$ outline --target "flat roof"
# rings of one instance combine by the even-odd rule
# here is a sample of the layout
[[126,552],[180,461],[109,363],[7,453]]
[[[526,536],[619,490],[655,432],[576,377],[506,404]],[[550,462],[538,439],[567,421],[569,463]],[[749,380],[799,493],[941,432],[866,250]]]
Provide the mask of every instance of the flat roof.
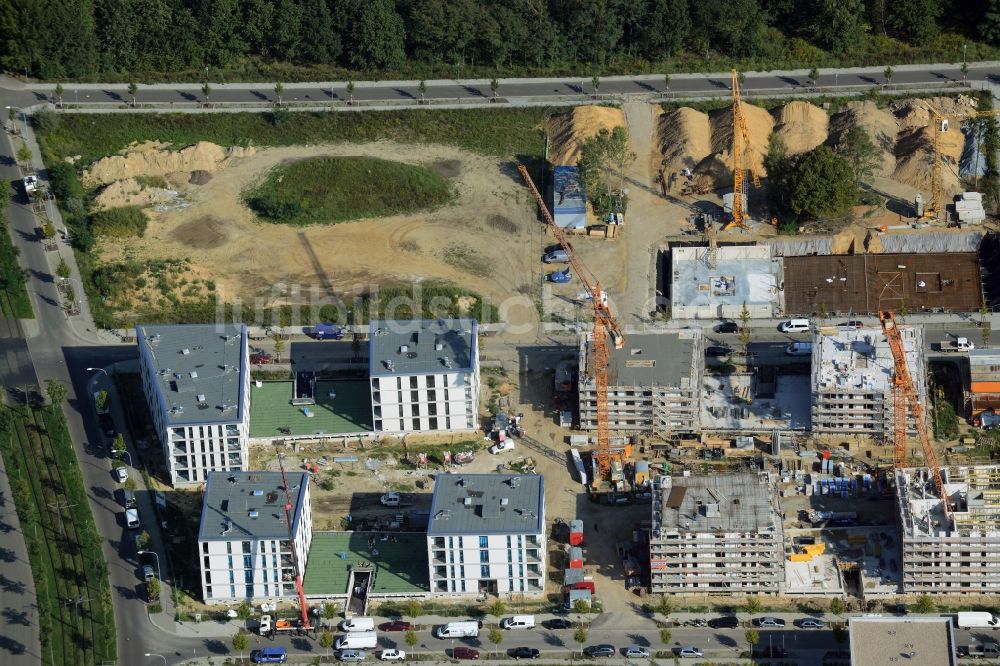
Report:
[[851,663],[867,666],[897,666],[902,663],[911,666],[954,666],[958,663],[950,617],[853,617],[849,619]]
[[370,324],[370,376],[380,376],[439,374],[472,369],[476,353],[478,323],[473,319],[402,320],[373,320]]
[[420,594],[430,591],[426,535],[412,532],[390,533],[350,531],[346,532],[313,532],[302,588],[307,596],[349,595],[351,571],[355,569],[371,569],[375,572],[369,594]]
[[[894,360],[887,340],[881,328],[868,327],[860,329],[828,326],[820,328],[814,336],[813,371],[816,391],[867,390],[884,392],[890,389],[895,370]],[[921,378],[920,357],[922,351],[922,340],[921,329],[900,324],[899,329],[903,343],[907,364],[913,377]]]
[[[262,382],[260,386],[252,384],[250,390],[250,437],[254,438],[341,435],[373,431],[370,386],[368,380],[317,381],[315,388],[315,404],[303,406],[292,405],[293,381]],[[307,416],[304,408],[308,409],[312,416]]]
[[653,501],[658,504],[660,518],[653,523],[653,538],[656,539],[658,529],[673,532],[680,531],[688,533],[762,531],[780,526],[780,519],[772,500],[772,487],[767,473],[740,473],[703,476],[660,476],[658,495]]
[[[271,471],[254,471],[250,472],[210,472],[206,482],[199,536],[199,541],[237,541],[245,538],[268,539],[288,539],[289,533],[284,508],[286,498],[282,473]],[[300,506],[308,486],[308,474],[304,473],[288,473],[289,493],[292,501],[293,531],[299,519]]]
[[[616,349],[610,343],[608,368],[609,386],[659,386],[688,388],[688,384],[696,379],[692,372],[693,364],[702,360],[694,358],[701,333],[699,329],[685,329],[677,331],[668,331],[649,333],[627,333],[623,349]],[[590,335],[584,334],[581,339],[579,362],[580,366],[581,386],[586,380],[585,375],[593,377],[591,366],[593,359]]]
[[702,246],[671,248],[671,273],[670,296],[672,305],[679,306],[766,304],[777,309],[779,302],[778,277],[781,271],[781,259],[772,259],[770,246],[765,245],[746,246],[721,246],[717,248],[714,263],[709,261],[710,248]]
[[871,314],[883,310],[899,311],[904,303],[909,312],[916,313],[926,310],[953,312],[978,312],[982,302],[982,290],[978,254],[973,252],[957,253],[834,255],[784,257],[784,288],[785,310],[787,314],[811,314],[819,311],[821,304],[827,313]]
[[136,325],[137,348],[155,374],[153,385],[165,410],[167,426],[178,425],[239,422],[243,420],[243,392],[248,379],[247,356],[247,327],[242,324],[193,324],[189,325]]
[[544,478],[540,475],[461,474],[437,474],[435,481],[428,531],[428,536],[463,534],[483,535],[498,534],[544,534]]

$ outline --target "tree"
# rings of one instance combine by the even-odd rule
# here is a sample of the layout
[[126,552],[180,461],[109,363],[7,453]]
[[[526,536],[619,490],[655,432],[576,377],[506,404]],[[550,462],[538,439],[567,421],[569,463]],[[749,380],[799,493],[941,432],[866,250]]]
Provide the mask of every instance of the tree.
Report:
[[110,396],[108,392],[104,390],[100,390],[96,393],[95,400],[95,407],[99,413],[106,413],[110,405]]
[[984,347],[989,347],[991,336],[991,324],[988,320],[983,322],[982,321],[981,332]]
[[753,615],[761,611],[761,604],[760,600],[753,596],[749,596],[744,603],[744,611],[749,614]]
[[352,23],[349,35],[349,64],[356,69],[365,70],[392,70],[401,67],[405,60],[404,44],[405,40],[405,27],[402,19],[396,11],[394,0],[365,0],[360,6]]
[[490,82],[490,86],[494,99],[498,99],[498,94],[499,82],[497,78],[492,78]]
[[581,626],[576,629],[574,633],[573,639],[580,647],[580,651],[582,654],[583,645],[587,640],[588,636],[588,632],[585,628]]
[[407,631],[404,635],[404,641],[412,652],[419,641],[416,631],[411,629]]
[[244,622],[248,620],[253,614],[253,609],[248,602],[244,601],[237,608],[237,617]]
[[405,606],[405,615],[415,620],[423,614],[423,607],[417,600],[409,600]]
[[62,83],[57,83],[54,90],[56,98],[56,102],[58,107],[62,107],[63,103],[62,97],[64,90]]
[[748,349],[751,336],[750,321],[750,313],[745,302],[744,302],[741,310],[740,317],[741,323],[739,331],[739,335],[740,343],[743,349],[744,356],[748,356]]
[[845,609],[844,604],[842,599],[838,597],[834,597],[830,603],[830,612],[834,615],[838,616],[842,615]]
[[282,98],[284,91],[284,87],[283,83],[279,81],[275,83],[274,90],[277,100],[278,107],[282,104]]
[[211,88],[208,82],[205,82],[202,87],[202,92],[204,96],[205,100],[204,104],[207,106],[210,105],[210,100]]
[[888,85],[890,84],[894,74],[894,70],[891,65],[886,67],[883,73],[886,80],[886,84]]
[[591,80],[592,86],[594,90],[594,94],[598,93],[601,82],[600,75],[594,75]]
[[16,155],[17,161],[27,166],[29,165],[32,159],[32,152],[26,144],[22,143],[18,149]]
[[330,654],[330,649],[334,642],[334,635],[330,632],[325,632],[319,637],[319,642],[320,646],[326,649],[328,658]]
[[809,70],[808,77],[810,79],[810,83],[811,87],[816,87],[819,76],[818,68],[814,67]]
[[671,642],[672,638],[672,632],[668,629],[660,629],[660,636],[661,642],[665,645],[669,646]]
[[490,615],[494,616],[499,620],[506,612],[506,605],[501,599],[497,599],[491,603],[488,609]]
[[904,299],[901,303],[899,308],[898,313],[901,318],[905,318],[908,314],[908,307]]
[[876,169],[881,161],[879,149],[871,139],[867,132],[860,125],[855,125],[847,132],[837,146],[836,153],[847,159],[854,174],[857,187],[872,180]]
[[503,632],[496,626],[492,626],[489,631],[488,635],[488,639],[494,646],[494,652],[497,652],[496,648],[500,645],[503,640]]
[[939,0],[894,0],[888,4],[887,24],[891,32],[903,39],[916,43],[924,43],[935,38],[940,31],[938,23],[943,7]]
[[605,127],[596,135],[586,140],[581,147],[580,154],[577,164],[579,181],[586,191],[588,199],[595,205],[602,196],[607,196],[608,192],[603,183],[603,174],[612,165],[616,167],[622,179],[624,178],[624,168],[636,155],[629,150],[627,130],[619,125],[609,132]]
[[137,83],[131,80],[128,84],[128,92],[132,99],[132,106],[135,107],[136,105],[136,97],[138,89]]
[[795,164],[795,159],[788,155],[787,147],[780,135],[772,132],[768,140],[768,152],[763,158],[763,165],[767,173],[766,187],[769,204],[779,215],[784,215],[789,209],[788,193],[790,180]]
[[141,550],[145,550],[149,548],[151,544],[152,540],[151,536],[148,532],[144,530],[139,536],[138,540],[138,544]]
[[281,330],[275,330],[272,335],[272,339],[274,344],[275,361],[280,362],[282,354],[284,350],[285,342],[280,331]]
[[425,101],[427,89],[426,81],[422,79],[418,82],[418,91],[420,95],[420,100],[423,104]]
[[665,73],[664,76],[664,85],[666,90],[669,90],[670,87],[671,77],[669,73]]
[[322,616],[324,620],[335,620],[338,616],[338,611],[336,606],[332,604],[324,604],[322,612]]
[[935,609],[935,604],[932,598],[926,595],[921,595],[913,606],[915,613],[925,615],[933,613]]
[[232,640],[233,648],[240,653],[240,659],[243,660],[243,655],[249,646],[249,641],[247,633],[241,630],[235,634]]
[[64,383],[56,379],[46,379],[46,392],[51,402],[55,406],[61,406],[68,393],[68,389]]
[[868,27],[864,21],[865,9],[863,0],[819,0],[814,12],[811,31],[813,38],[818,45],[827,50],[840,53],[848,52],[861,46],[864,40]]
[[148,599],[151,601],[159,599],[161,592],[161,582],[156,577],[152,577],[146,582],[147,594]]
[[573,605],[573,611],[581,615],[588,613],[591,609],[591,606],[589,602],[583,599],[577,599]]
[[963,78],[963,83],[967,83],[968,78],[969,68],[968,63],[963,61],[960,71],[961,71]]
[[844,215],[857,200],[857,190],[854,174],[848,161],[834,153],[828,146],[822,145],[805,154],[799,159],[789,179],[790,207],[795,214],[811,218],[817,218],[821,216]]
[[667,596],[662,596],[655,610],[666,617],[668,617],[673,611],[673,606]]
[[346,86],[346,91],[349,96],[349,104],[353,104],[354,100],[354,96],[355,86],[354,82],[352,80],[348,80]]
[[117,433],[112,442],[112,450],[116,457],[121,458],[127,449],[126,443],[122,433]]
[[750,648],[751,656],[755,646],[759,643],[760,639],[760,635],[758,629],[749,629],[745,631],[745,639],[748,644]]

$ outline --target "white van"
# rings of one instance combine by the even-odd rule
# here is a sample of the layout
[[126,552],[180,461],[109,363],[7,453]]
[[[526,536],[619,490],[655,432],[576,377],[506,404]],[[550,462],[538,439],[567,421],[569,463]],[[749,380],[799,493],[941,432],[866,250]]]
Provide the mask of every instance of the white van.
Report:
[[439,626],[434,629],[434,635],[438,638],[459,638],[478,637],[480,626],[477,621],[462,621],[458,622],[452,622]]
[[808,332],[810,329],[810,323],[808,319],[793,319],[783,322],[779,325],[779,330],[788,333],[795,333]]
[[139,529],[141,526],[138,510],[133,508],[134,509],[127,509],[125,513],[125,521],[128,529]]
[[506,630],[515,629],[531,629],[535,627],[535,617],[532,615],[516,615],[510,618],[506,618],[501,621],[501,627]]
[[375,630],[375,622],[373,617],[356,617],[343,620],[339,625],[341,630],[347,632],[370,632]]
[[336,639],[335,648],[339,650],[346,649],[374,649],[377,645],[377,635],[373,632],[366,632],[362,633],[349,633]]
[[794,342],[786,347],[785,352],[787,355],[796,356],[808,356],[812,354],[813,343],[809,342]]

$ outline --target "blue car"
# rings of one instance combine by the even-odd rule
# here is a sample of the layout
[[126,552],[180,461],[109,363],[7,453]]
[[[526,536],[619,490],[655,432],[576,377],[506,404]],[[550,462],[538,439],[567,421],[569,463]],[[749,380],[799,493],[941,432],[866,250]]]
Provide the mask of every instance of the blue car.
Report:
[[563,270],[565,271],[554,272],[547,275],[548,281],[559,284],[569,283],[572,279],[572,275],[570,269]]

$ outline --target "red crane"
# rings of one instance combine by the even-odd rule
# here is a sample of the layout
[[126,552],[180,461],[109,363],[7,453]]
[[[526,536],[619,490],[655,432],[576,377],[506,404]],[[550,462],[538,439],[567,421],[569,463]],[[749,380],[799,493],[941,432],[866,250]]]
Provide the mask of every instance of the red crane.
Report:
[[302,583],[302,576],[299,569],[292,519],[292,502],[282,454],[279,452],[277,456],[281,472],[285,497],[284,509],[289,535],[289,541],[292,563],[295,573],[295,583],[300,605],[302,629],[307,630],[312,628],[308,613],[308,609]]

